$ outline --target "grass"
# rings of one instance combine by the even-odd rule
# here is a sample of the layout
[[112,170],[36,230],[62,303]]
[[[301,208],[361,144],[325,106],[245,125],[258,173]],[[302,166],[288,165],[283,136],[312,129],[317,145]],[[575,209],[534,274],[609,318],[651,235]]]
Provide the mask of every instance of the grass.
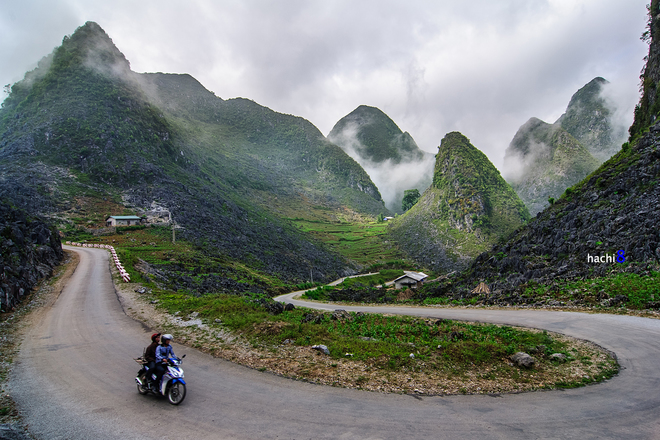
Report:
[[[523,305],[552,303],[556,305],[586,307],[602,310],[607,312],[636,311],[655,309],[660,308],[660,272],[649,266],[643,275],[628,272],[612,273],[606,276],[575,280],[557,279],[550,284],[542,284],[531,281],[521,285],[520,290],[516,295],[517,299],[511,305]],[[449,293],[444,296],[436,296],[435,289],[437,285],[433,283],[427,283],[418,293],[413,302],[429,305],[478,305],[488,298],[489,294],[481,294],[468,298],[462,298]]]
[[347,278],[336,287],[343,288],[351,287],[357,284],[365,286],[372,286],[383,285],[387,282],[391,281],[405,274],[404,271],[395,269],[385,269],[378,272],[378,274],[358,277]]
[[627,298],[620,305],[631,309],[638,310],[647,309],[649,302],[660,302],[660,272],[653,271],[648,275],[642,276],[630,273],[620,273],[592,279],[572,281],[564,280],[557,280],[554,286],[538,285],[528,285],[524,291],[524,295],[545,296],[560,301],[579,301],[587,305],[602,307],[609,307],[601,304],[605,299],[621,296]]
[[387,239],[387,223],[369,222],[365,221],[357,222],[334,222],[326,220],[319,220],[313,221],[297,218],[290,220],[303,231],[308,232],[313,236],[328,245],[335,251],[343,256],[359,263],[367,265],[384,261],[400,259],[401,255],[397,248],[390,244]]
[[[177,313],[182,318],[194,316],[212,329],[227,330],[243,336],[252,347],[274,350],[288,344],[301,347],[323,344],[329,348],[331,368],[336,368],[338,362],[344,362],[349,354],[352,361],[366,362],[369,367],[385,373],[402,371],[437,372],[451,376],[461,376],[484,370],[484,379],[495,380],[503,377],[516,378],[522,383],[533,373],[542,374],[555,368],[557,363],[547,357],[553,353],[564,353],[568,359],[567,363],[583,362],[582,355],[577,355],[566,342],[555,338],[547,332],[525,330],[511,327],[412,317],[340,312],[326,313],[299,308],[273,316],[256,302],[259,297],[241,297],[233,295],[208,295],[196,298],[185,294],[154,290],[151,294],[158,302],[158,307],[171,314]],[[531,352],[539,361],[539,369],[522,372],[508,361],[510,355],[519,351]],[[596,378],[609,378],[618,371],[615,360],[600,364]],[[578,386],[584,384],[582,378],[564,382],[561,386]],[[309,368],[299,372],[302,378],[310,374]],[[361,383],[358,376],[357,385]]]
[[[220,256],[211,256],[185,240],[178,238],[172,244],[172,233],[170,227],[153,225],[146,227],[129,227],[117,228],[119,233],[111,235],[94,236],[78,230],[67,235],[66,240],[79,241],[90,243],[108,244],[114,246],[121,261],[131,278],[131,281],[151,285],[135,267],[141,259],[153,265],[170,265],[183,275],[195,274],[194,279],[199,282],[206,276],[215,273],[219,273],[238,282],[257,284],[264,287],[272,293],[283,293],[294,290],[296,286],[287,284],[276,277],[257,270],[242,263],[226,259]],[[308,282],[297,286],[307,286]]]
[[341,283],[336,286],[319,286],[313,290],[309,290],[302,295],[302,298],[314,300],[329,300],[328,293],[335,290],[352,289],[360,289],[367,287],[383,286],[387,282],[391,281],[403,275],[405,271],[398,269],[384,269],[379,271],[379,273],[373,275],[359,276],[347,278]]
[[[346,314],[340,319],[333,319],[330,313],[321,314],[304,309],[297,309],[274,316],[248,298],[231,295],[211,295],[200,297],[192,297],[184,294],[160,292],[157,296],[159,306],[171,314],[178,312],[180,316],[188,316],[193,313],[209,325],[215,326],[218,319],[224,328],[241,333],[254,344],[281,345],[286,339],[295,341],[296,345],[306,346],[323,343],[330,348],[330,355],[334,358],[343,358],[346,353],[353,353],[354,359],[382,358],[384,367],[394,367],[411,362],[409,356],[413,350],[417,359],[424,360],[437,357],[439,346],[442,353],[439,357],[453,364],[461,365],[495,361],[519,351],[528,350],[539,345],[545,345],[548,352],[564,352],[564,344],[555,341],[544,332],[539,333],[486,324],[469,324],[447,320],[428,320],[411,317],[354,313]],[[314,323],[309,319],[309,315],[320,316],[320,323]]]

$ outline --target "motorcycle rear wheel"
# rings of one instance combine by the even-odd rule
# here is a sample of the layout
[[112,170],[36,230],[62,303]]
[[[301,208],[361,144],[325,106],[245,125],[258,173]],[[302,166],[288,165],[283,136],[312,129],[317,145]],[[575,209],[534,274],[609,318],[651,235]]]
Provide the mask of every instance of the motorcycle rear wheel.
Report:
[[169,403],[173,405],[177,405],[181,403],[184,399],[186,395],[186,386],[182,383],[178,382],[173,384],[168,388],[167,392],[167,396]]
[[142,395],[146,394],[149,392],[147,384],[147,380],[144,374],[138,376],[139,380],[140,379],[144,385],[137,383],[137,388],[138,392]]

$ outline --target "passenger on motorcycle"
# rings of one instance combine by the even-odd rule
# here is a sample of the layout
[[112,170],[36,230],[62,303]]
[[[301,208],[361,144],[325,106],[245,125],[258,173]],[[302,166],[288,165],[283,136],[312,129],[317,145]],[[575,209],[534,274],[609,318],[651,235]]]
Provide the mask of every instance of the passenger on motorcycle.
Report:
[[156,350],[159,344],[161,333],[154,333],[151,337],[152,342],[147,348],[145,352],[144,358],[147,363],[148,372],[146,376],[149,381],[151,381],[151,375],[154,374],[154,370],[156,365]]
[[171,334],[164,334],[161,338],[161,344],[157,347],[155,352],[156,360],[156,365],[155,369],[157,378],[155,383],[158,384],[162,378],[163,374],[166,372],[166,368],[168,359],[172,358],[176,359],[177,358],[174,353],[170,344],[170,343],[173,338]]

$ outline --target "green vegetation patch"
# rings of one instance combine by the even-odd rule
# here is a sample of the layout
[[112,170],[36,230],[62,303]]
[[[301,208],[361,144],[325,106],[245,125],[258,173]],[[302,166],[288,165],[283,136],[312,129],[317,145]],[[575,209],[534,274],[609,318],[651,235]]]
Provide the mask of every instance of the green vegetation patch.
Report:
[[[157,282],[165,286],[179,289],[186,293],[194,295],[217,292],[241,293],[249,290],[262,292],[273,295],[289,292],[298,287],[309,288],[315,285],[302,284],[295,286],[286,283],[273,275],[265,273],[247,265],[220,255],[211,255],[187,241],[177,237],[173,244],[171,227],[151,225],[146,227],[142,226],[117,228],[118,234],[98,236],[78,232],[74,238],[66,238],[91,243],[108,244],[114,246],[122,264],[131,277],[131,281],[153,286]],[[164,272],[169,280],[143,274],[145,268],[141,260]],[[221,280],[233,280],[229,284]],[[226,287],[217,287],[221,283]],[[212,284],[211,279],[217,281]]]
[[623,307],[634,310],[653,309],[660,308],[660,272],[653,271],[648,275],[643,276],[631,273],[619,273],[599,278],[573,281],[569,280],[557,280],[553,286],[539,285],[528,285],[524,287],[524,295],[542,296],[569,303],[578,302],[585,305],[606,308],[619,308]]
[[[155,291],[150,294],[159,301],[157,306],[183,319],[200,319],[208,328],[206,335],[213,335],[215,331],[242,335],[253,348],[262,350],[270,360],[281,350],[309,348],[308,354],[312,355],[303,362],[310,367],[297,372],[306,378],[321,374],[315,362],[324,362],[332,368],[351,362],[366,365],[364,377],[355,379],[356,386],[364,386],[374,378],[404,372],[411,375],[440,376],[458,381],[476,376],[496,387],[499,380],[522,384],[528,389],[578,386],[611,377],[619,370],[613,358],[595,358],[574,347],[564,338],[545,332],[488,324],[465,323],[450,320],[347,312],[343,311],[327,312],[298,308],[273,315],[262,306],[264,298],[254,294],[243,297],[232,295],[207,295],[200,297],[162,291]],[[525,369],[512,364],[510,357],[521,350],[535,357],[537,363],[533,369]],[[588,380],[582,375],[571,378],[569,371],[587,366],[593,369]],[[310,348],[321,344],[327,347],[329,354],[324,356]],[[566,357],[558,360],[550,355],[559,353]],[[509,390],[518,387],[507,385]]]
[[[602,277],[580,280],[557,279],[551,284],[541,284],[531,281],[521,285],[517,294],[508,296],[508,304],[526,306],[541,306],[586,307],[618,312],[629,310],[660,310],[660,272],[651,270],[642,275],[634,273],[615,273]],[[438,283],[428,283],[421,288],[411,302],[427,305],[483,305],[500,304],[492,301],[502,296],[496,297],[492,294],[456,295],[451,294],[441,295],[436,294]]]
[[401,254],[395,246],[388,241],[387,230],[387,223],[367,222],[346,222],[312,221],[300,219],[291,219],[303,232],[308,232],[313,236],[327,245],[336,252],[347,258],[362,264],[372,264],[401,258]]

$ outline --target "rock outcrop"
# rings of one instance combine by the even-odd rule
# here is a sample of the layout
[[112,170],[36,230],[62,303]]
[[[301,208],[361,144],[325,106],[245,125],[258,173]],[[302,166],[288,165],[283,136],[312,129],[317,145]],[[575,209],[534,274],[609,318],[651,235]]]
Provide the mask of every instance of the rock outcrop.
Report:
[[61,260],[63,256],[60,239],[57,231],[43,220],[29,217],[24,211],[17,209],[5,202],[0,202],[0,264],[3,269],[0,281],[0,307],[2,311],[9,311],[18,304],[27,293],[41,280],[51,274],[53,269]]
[[422,151],[408,132],[403,132],[390,117],[378,108],[361,105],[336,123],[328,135],[328,139],[340,147],[366,170],[382,195],[388,209],[394,212],[402,212],[402,200],[405,190],[416,189],[422,192],[431,184],[434,159],[432,154]]

